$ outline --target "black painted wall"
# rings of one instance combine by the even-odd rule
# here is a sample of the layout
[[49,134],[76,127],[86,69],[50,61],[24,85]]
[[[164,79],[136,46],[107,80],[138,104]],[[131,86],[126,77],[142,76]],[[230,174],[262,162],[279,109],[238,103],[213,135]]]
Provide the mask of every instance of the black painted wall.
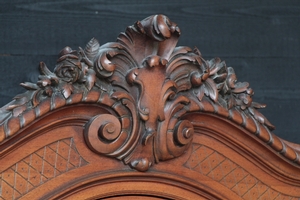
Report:
[[120,31],[124,31],[127,26],[150,15],[161,13],[167,15],[170,19],[178,24],[182,33],[179,44],[192,47],[197,46],[206,60],[217,56],[226,61],[227,65],[234,67],[239,81],[248,81],[255,92],[254,101],[269,105],[261,112],[277,127],[274,133],[287,140],[300,143],[300,133],[299,129],[300,119],[300,82],[298,78],[300,71],[299,61],[300,55],[300,1],[296,0],[245,1],[238,0],[220,1],[215,0],[203,1],[177,1],[173,0],[165,1],[132,0],[128,1],[104,1],[90,0],[86,1],[70,0],[66,1],[36,0],[20,0],[16,1],[2,0],[0,4],[0,106],[6,105],[15,95],[25,91],[18,83],[27,81],[36,83],[38,74],[38,63],[43,60],[51,70],[54,68],[58,52],[67,45],[75,49],[79,46],[83,47],[93,37],[97,38],[101,44],[115,40]]

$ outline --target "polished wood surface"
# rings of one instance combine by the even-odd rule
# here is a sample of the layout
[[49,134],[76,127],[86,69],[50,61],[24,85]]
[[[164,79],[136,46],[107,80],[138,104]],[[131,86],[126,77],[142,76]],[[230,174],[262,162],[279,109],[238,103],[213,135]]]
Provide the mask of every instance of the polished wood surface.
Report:
[[238,82],[233,68],[228,66],[220,59],[204,60],[199,50],[186,47],[176,47],[181,32],[178,26],[164,15],[153,15],[130,26],[118,36],[117,41],[102,45],[94,38],[83,48],[76,50],[66,47],[60,51],[56,66],[52,73],[44,62],[40,63],[40,75],[36,83],[26,82],[21,84],[27,91],[0,109],[0,174],[0,198],[9,199],[162,199],[300,199],[300,156],[299,145],[284,141],[271,132],[275,127],[257,110],[266,106],[252,101],[254,91],[247,82]]

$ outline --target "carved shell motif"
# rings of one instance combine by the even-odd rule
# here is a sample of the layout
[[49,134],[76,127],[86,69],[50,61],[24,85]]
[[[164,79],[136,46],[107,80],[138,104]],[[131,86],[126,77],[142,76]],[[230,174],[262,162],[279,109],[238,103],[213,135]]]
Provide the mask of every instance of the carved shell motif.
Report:
[[[183,115],[189,112],[202,110],[202,102],[207,101],[215,105],[220,106],[227,110],[234,109],[251,116],[260,123],[272,129],[273,125],[261,114],[255,109],[265,107],[252,101],[253,92],[248,83],[237,83],[234,71],[218,58],[207,61],[203,59],[198,49],[193,50],[188,47],[175,47],[180,35],[180,28],[165,16],[161,15],[155,15],[138,22],[126,29],[125,33],[121,33],[116,42],[100,45],[96,39],[92,39],[85,48],[75,52],[70,47],[66,47],[60,52],[54,72],[50,72],[44,63],[40,64],[41,74],[37,83],[25,83],[21,84],[29,91],[15,97],[15,100],[6,106],[7,117],[20,115],[27,109],[37,107],[44,99],[58,97],[66,100],[66,104],[76,103],[73,96],[77,94],[88,94],[95,91],[101,92],[97,103],[107,106],[114,114],[100,114],[89,121],[85,128],[85,140],[89,147],[95,152],[120,159],[133,168],[142,171],[148,170],[150,166],[162,160],[168,160],[182,155],[189,147],[193,137],[194,129],[190,121],[180,119]],[[6,118],[1,121],[5,122]]]

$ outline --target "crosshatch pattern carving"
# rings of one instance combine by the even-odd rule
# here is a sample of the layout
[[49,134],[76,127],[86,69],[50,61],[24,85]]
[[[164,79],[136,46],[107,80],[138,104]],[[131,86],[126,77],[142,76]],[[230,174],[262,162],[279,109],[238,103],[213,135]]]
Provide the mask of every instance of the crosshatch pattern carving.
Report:
[[184,165],[186,167],[209,177],[227,187],[245,199],[254,199],[269,200],[274,199],[278,200],[287,199],[295,199],[299,200],[299,197],[291,197],[281,193],[271,188],[265,184],[260,180],[238,165],[231,160],[227,158],[220,153],[204,145],[193,143],[192,147],[193,149],[191,156],[188,160]]
[[73,138],[66,138],[68,139],[59,140],[43,147],[28,156],[20,161],[16,163],[1,173],[0,186],[0,199],[17,199],[40,185],[64,173],[69,171],[83,166],[87,164],[87,161],[84,160],[79,153],[76,148]]

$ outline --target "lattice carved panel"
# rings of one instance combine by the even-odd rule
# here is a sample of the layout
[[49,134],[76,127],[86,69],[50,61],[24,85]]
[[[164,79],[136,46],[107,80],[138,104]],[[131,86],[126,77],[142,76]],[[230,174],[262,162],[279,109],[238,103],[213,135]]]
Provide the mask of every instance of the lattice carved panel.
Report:
[[88,164],[81,156],[77,150],[74,142],[73,138],[67,138],[54,142],[39,149],[2,172],[0,176],[0,199],[17,199],[40,185],[45,183],[50,180],[62,174],[85,165]]
[[278,200],[285,199],[300,199],[299,197],[294,197],[283,194],[275,190],[267,185],[260,179],[251,174],[236,163],[231,160],[227,158],[219,152],[204,145],[193,143],[192,147],[193,149],[192,153],[190,157],[184,166],[192,170],[200,173],[207,176],[216,181],[222,184],[233,191],[237,194],[245,199],[254,199],[269,200],[274,199]]

